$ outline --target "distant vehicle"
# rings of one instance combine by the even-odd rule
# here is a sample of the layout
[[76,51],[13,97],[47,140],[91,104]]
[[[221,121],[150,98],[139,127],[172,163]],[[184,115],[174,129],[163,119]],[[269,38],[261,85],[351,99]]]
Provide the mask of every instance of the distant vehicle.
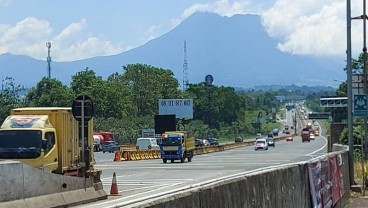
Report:
[[271,131],[268,135],[268,138],[273,138],[273,133]]
[[243,138],[241,137],[236,137],[235,140],[235,142],[243,142]]
[[294,126],[290,126],[290,129],[294,129]]
[[101,148],[101,150],[104,154],[106,152],[113,153],[115,151],[119,150],[119,144],[117,142],[113,141],[105,141]]
[[170,160],[172,164],[175,160],[179,160],[182,164],[187,158],[188,162],[191,162],[194,155],[195,144],[195,140],[194,137],[189,137],[187,136],[187,132],[183,131],[168,131],[163,134],[162,135],[162,141],[159,146],[160,146],[160,153],[163,163],[167,163],[167,160]]
[[196,139],[195,142],[195,147],[201,147],[210,146],[211,145],[209,141],[205,139]]
[[319,136],[319,131],[317,130],[315,130],[314,133],[315,136]]
[[270,146],[275,147],[275,143],[273,138],[267,138],[266,140],[268,144],[268,146]]
[[279,132],[279,129],[277,128],[275,128],[272,130],[273,136],[278,136]]
[[214,138],[208,138],[207,140],[210,144],[211,145],[219,145],[219,143],[218,139]]
[[293,136],[289,135],[291,136],[287,136],[286,139],[287,143],[289,141],[293,141]]
[[146,149],[150,150],[152,149],[155,150],[159,150],[159,145],[157,143],[157,139],[155,138],[138,138],[136,144],[136,149],[139,150],[148,150]]
[[310,133],[310,140],[315,140],[315,136],[314,133]]
[[268,144],[266,140],[267,139],[258,139],[255,143],[255,150],[261,149],[266,150],[268,150]]
[[101,145],[102,147],[101,141],[103,140],[103,136],[101,135],[93,135],[94,143],[93,142],[94,152],[99,152],[101,149]]
[[257,133],[256,135],[256,139],[258,139],[262,138],[262,137],[261,133]]
[[310,133],[308,128],[304,128],[302,131],[301,138],[302,136],[302,142],[306,141],[309,142],[310,142]]
[[[95,152],[99,152],[101,150],[102,146],[104,143],[104,142],[108,141],[112,141],[112,133],[110,132],[93,132],[94,144],[94,150]],[[98,145],[98,139],[100,143]]]

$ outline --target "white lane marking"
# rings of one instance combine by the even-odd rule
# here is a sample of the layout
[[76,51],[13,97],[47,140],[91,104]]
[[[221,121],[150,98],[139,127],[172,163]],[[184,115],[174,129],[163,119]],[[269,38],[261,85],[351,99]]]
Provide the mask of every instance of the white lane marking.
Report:
[[119,193],[128,192],[138,190],[150,188],[161,187],[168,185],[166,184],[160,184],[162,185],[158,184],[154,186],[139,187],[139,188],[126,189],[123,191],[119,191]]
[[[165,188],[167,188],[179,185],[182,183],[176,183],[174,184],[173,184],[163,187],[153,190],[143,192],[133,195],[132,195],[125,197],[120,198],[113,200],[108,201],[99,203],[95,205],[87,206],[82,206],[85,207],[92,207],[96,206],[97,207],[101,207],[101,205],[107,204],[111,204],[115,202],[118,202],[123,201],[127,199],[136,197],[142,195],[147,195],[147,194],[152,192],[156,192],[156,193]],[[113,205],[112,207],[117,207],[117,205]],[[134,200],[130,200],[133,201],[134,203]],[[162,194],[161,192],[160,195]],[[110,206],[111,208],[111,205]]]

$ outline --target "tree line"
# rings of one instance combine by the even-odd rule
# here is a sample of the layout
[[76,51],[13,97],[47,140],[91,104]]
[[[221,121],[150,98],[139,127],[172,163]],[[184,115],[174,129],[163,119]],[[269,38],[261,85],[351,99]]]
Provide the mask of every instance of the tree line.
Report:
[[210,91],[205,83],[189,84],[185,91],[179,90],[179,83],[171,70],[159,68],[143,64],[130,64],[123,67],[122,72],[112,74],[105,80],[91,69],[87,68],[78,72],[72,76],[69,86],[54,78],[43,78],[24,95],[19,94],[23,90],[12,77],[7,77],[4,81],[2,90],[0,94],[0,118],[1,122],[8,116],[11,109],[18,107],[70,107],[76,97],[80,95],[88,95],[93,100],[95,109],[95,131],[111,131],[120,143],[134,143],[136,138],[140,136],[142,129],[154,127],[154,117],[158,112],[158,100],[168,98],[173,99],[186,98],[193,99],[194,114],[192,120],[185,122],[185,127],[189,134],[198,138],[215,137],[228,137],[255,133],[255,128],[252,124],[256,118],[246,118],[253,112],[261,111],[264,115],[268,115],[272,108],[277,108],[281,105],[276,99],[277,92],[251,91],[236,91],[233,87],[219,86],[211,86]]

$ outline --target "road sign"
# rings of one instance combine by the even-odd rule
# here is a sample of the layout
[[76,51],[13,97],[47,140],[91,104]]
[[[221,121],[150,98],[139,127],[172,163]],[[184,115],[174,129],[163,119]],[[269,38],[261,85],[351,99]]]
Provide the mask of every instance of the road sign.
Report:
[[159,115],[168,115],[175,114],[177,119],[178,118],[191,119],[193,118],[193,99],[159,99],[158,103],[159,105]]
[[354,116],[365,117],[367,114],[367,95],[363,94],[356,94],[358,95],[354,95]]
[[83,105],[84,121],[86,122],[90,120],[94,115],[94,110],[93,103],[90,97],[89,97],[85,95],[80,95],[82,96],[78,96],[74,101],[72,105],[72,113],[75,119],[79,121],[82,121],[82,107]]
[[308,119],[329,119],[330,115],[330,113],[328,112],[317,112],[313,113],[309,113],[308,115]]

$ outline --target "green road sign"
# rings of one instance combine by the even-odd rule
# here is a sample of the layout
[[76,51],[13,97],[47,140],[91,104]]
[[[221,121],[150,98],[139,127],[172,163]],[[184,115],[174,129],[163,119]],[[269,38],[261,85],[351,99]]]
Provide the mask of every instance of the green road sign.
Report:
[[367,95],[363,94],[358,94],[354,95],[354,116],[363,117],[365,117],[367,114]]

